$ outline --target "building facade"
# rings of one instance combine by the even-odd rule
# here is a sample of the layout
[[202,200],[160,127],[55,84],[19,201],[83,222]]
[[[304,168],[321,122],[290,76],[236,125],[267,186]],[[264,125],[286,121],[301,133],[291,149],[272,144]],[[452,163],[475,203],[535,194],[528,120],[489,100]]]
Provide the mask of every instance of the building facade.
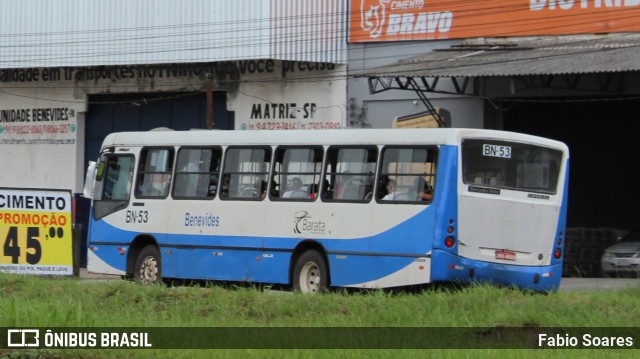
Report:
[[248,0],[188,1],[152,0],[135,1],[109,0],[9,1],[0,4],[0,35],[3,39],[0,49],[0,150],[0,187],[61,188],[81,193],[87,162],[97,158],[100,144],[108,133],[166,127],[178,130],[193,129],[252,130],[340,128],[346,126],[346,2],[337,0],[306,1],[300,0],[252,1]]
[[[539,135],[563,141],[569,145],[571,157],[568,226],[573,227],[599,227],[630,228],[636,225],[634,205],[640,198],[640,191],[634,183],[636,170],[635,125],[640,96],[638,77],[640,73],[640,1],[514,0],[477,2],[368,0],[350,0],[349,27],[349,121],[356,126],[381,128],[392,127],[394,117],[415,115],[431,108],[446,109],[450,115],[449,126],[500,129]],[[593,195],[604,190],[608,195]]]
[[[477,2],[369,0],[218,0],[142,0],[133,2],[122,0],[5,0],[0,6],[0,135],[0,187],[69,189],[81,193],[87,162],[96,158],[101,141],[110,132],[160,128],[242,130],[301,129],[354,127],[391,128],[395,117],[412,116],[436,107],[447,112],[446,126],[501,129],[535,134],[564,141],[571,147],[572,159],[568,225],[629,227],[635,224],[634,204],[640,197],[635,181],[634,123],[640,97],[640,36],[640,0],[514,0]],[[594,196],[594,189],[608,194]]]

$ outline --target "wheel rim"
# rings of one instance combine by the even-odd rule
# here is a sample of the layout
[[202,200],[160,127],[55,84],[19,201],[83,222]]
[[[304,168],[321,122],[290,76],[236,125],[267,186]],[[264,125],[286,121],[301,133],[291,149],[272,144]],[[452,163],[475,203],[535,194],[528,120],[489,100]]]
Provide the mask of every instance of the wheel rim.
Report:
[[141,282],[149,284],[157,282],[158,276],[158,264],[156,260],[153,256],[145,257],[140,266],[139,271],[139,278]]
[[302,293],[316,293],[320,290],[321,286],[321,280],[322,280],[318,266],[314,262],[309,262],[304,264],[301,270],[300,275],[300,289]]

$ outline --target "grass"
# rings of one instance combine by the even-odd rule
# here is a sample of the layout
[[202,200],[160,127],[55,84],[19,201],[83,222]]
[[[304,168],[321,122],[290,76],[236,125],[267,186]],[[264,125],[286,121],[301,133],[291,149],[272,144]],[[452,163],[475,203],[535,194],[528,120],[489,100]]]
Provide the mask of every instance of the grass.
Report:
[[[544,294],[534,294],[510,289],[487,286],[475,286],[456,289],[435,289],[414,293],[391,291],[338,291],[319,296],[310,296],[252,288],[214,285],[202,286],[145,286],[125,281],[94,282],[72,278],[44,278],[0,274],[0,328],[113,327],[197,327],[212,328],[229,327],[288,328],[295,327],[316,328],[321,336],[323,327],[366,328],[411,327],[421,328],[449,327],[480,328],[497,328],[506,333],[512,332],[511,328],[528,327],[535,336],[537,328],[558,327],[588,327],[596,331],[601,327],[636,327],[640,312],[640,287],[614,291],[588,292],[575,291]],[[239,355],[253,357],[336,357],[436,357],[443,358],[508,356],[518,358],[595,357],[640,356],[636,350],[589,350],[443,349],[415,350],[404,349],[390,350],[325,349],[321,350],[293,349],[226,349],[212,350],[178,349],[165,350],[153,349],[53,349],[30,351],[0,350],[0,357],[75,357],[79,358],[144,357],[234,357]],[[463,330],[441,340],[452,342],[443,347],[464,346],[458,337],[469,333]],[[416,335],[439,333],[436,329],[416,330]],[[407,341],[417,340],[409,329]],[[311,336],[315,329],[300,329]],[[335,342],[352,340],[342,337]],[[640,344],[640,336],[633,343]]]

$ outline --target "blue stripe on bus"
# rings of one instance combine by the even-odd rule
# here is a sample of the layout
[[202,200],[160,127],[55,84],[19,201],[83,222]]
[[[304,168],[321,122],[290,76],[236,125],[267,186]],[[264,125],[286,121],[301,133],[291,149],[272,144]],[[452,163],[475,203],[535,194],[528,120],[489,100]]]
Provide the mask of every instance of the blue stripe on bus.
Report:
[[[403,268],[415,260],[418,255],[424,257],[431,251],[433,242],[435,206],[427,206],[416,215],[388,230],[369,237],[349,239],[250,237],[204,235],[167,234],[166,244],[161,244],[163,277],[283,283],[287,283],[289,278],[289,268],[292,252],[301,241],[312,240],[320,244],[327,251],[332,281],[331,285],[350,285],[379,279]],[[115,247],[124,247],[142,233],[117,229],[103,221],[93,222],[92,233],[100,233],[102,239],[112,238],[118,243],[108,244],[107,240],[90,241],[89,246],[99,247],[94,253],[109,265],[120,270],[126,270],[126,255],[119,254]],[[156,239],[160,233],[147,233]]]
[[[554,240],[559,239],[562,241],[558,247],[557,241],[552,248],[552,251],[555,251],[555,248],[559,248],[562,252],[562,257],[556,259],[552,252],[551,260],[551,264],[562,264],[564,257],[564,251],[566,239],[566,222],[568,203],[569,172],[567,170],[565,173],[565,179],[564,183],[562,203],[560,209],[558,224],[558,227],[556,231],[556,237]],[[569,160],[567,160],[566,168],[569,168]]]
[[[311,239],[321,245],[327,253],[332,286],[354,285],[379,279],[398,271],[414,262],[417,257],[428,257],[434,246],[457,254],[457,244],[452,248],[443,247],[450,218],[457,227],[457,146],[440,146],[441,160],[435,186],[438,192],[432,204],[413,217],[384,232],[369,237],[348,239]],[[288,283],[292,252],[299,243],[310,238],[286,237],[250,237],[148,233],[150,237],[161,238],[162,269],[164,277],[179,278],[245,281],[272,283]],[[116,246],[127,247],[121,243],[130,243],[141,233],[120,230],[102,221],[93,222],[92,233],[100,233],[102,238],[117,239],[117,243],[110,251],[105,241],[92,241],[89,245],[99,245],[100,250],[93,252],[108,264],[122,271],[126,270],[126,256],[118,253]],[[424,283],[431,279],[425,274]]]
[[562,262],[545,266],[530,266],[514,265],[486,262],[464,258],[444,251],[434,250],[432,256],[432,263],[437,264],[432,267],[431,276],[433,281],[466,283],[477,282],[487,282],[507,286],[512,286],[535,291],[556,291],[559,287],[562,274]]

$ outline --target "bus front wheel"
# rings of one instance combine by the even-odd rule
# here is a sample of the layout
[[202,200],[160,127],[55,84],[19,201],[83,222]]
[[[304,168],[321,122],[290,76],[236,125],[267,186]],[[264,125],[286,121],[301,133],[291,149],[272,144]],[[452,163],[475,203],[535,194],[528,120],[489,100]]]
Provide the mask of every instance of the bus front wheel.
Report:
[[155,284],[161,282],[161,269],[160,252],[156,246],[148,245],[141,250],[137,258],[134,270],[134,280],[143,284]]
[[303,293],[321,293],[326,292],[328,285],[328,270],[326,262],[323,256],[318,251],[310,250],[303,253],[297,260],[294,267],[293,278],[293,286],[294,290]]

